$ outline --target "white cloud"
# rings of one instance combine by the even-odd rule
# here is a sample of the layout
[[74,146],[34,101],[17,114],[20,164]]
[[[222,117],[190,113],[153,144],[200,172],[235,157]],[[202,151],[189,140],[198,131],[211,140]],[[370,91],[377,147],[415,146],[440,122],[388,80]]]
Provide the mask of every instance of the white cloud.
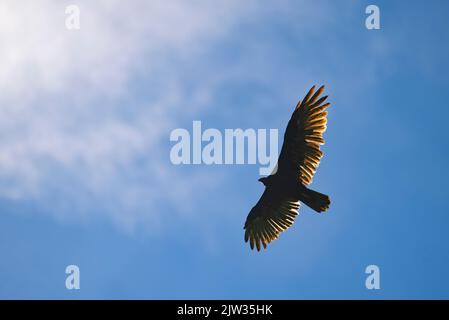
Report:
[[[0,138],[0,196],[17,201],[26,200],[36,201],[57,217],[76,219],[92,216],[94,210],[110,216],[119,224],[132,228],[138,221],[149,219],[155,222],[158,218],[153,209],[162,201],[187,204],[192,188],[182,182],[172,183],[175,178],[165,163],[166,155],[162,154],[160,144],[173,122],[172,115],[186,111],[186,104],[203,103],[207,100],[207,87],[186,95],[186,89],[177,78],[175,60],[188,61],[207,48],[208,42],[229,33],[234,23],[251,6],[237,1],[211,2],[163,1],[141,1],[130,4],[120,1],[86,1],[58,2],[49,0],[25,1],[10,0],[0,3]],[[134,100],[132,82],[140,76],[157,85],[162,92],[152,89],[148,101]],[[81,13],[81,30],[70,31],[65,28],[65,7],[70,4],[78,5]],[[201,182],[205,183],[204,178],[196,176]]]

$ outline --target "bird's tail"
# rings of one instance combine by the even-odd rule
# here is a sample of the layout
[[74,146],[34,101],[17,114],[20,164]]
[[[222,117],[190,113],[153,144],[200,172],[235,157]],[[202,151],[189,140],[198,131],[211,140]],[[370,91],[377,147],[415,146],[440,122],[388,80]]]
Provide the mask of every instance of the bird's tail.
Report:
[[304,188],[301,192],[299,198],[299,200],[317,212],[321,212],[325,211],[329,208],[330,204],[330,200],[329,196],[307,188]]

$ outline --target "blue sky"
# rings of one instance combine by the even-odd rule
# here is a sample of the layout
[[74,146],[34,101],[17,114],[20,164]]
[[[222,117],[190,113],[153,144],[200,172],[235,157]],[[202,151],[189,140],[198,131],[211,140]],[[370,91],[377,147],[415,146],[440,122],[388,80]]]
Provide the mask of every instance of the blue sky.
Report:
[[[449,244],[447,198],[449,143],[446,127],[448,91],[449,51],[448,4],[444,1],[282,1],[274,3],[227,1],[218,3],[173,1],[169,4],[144,1],[133,7],[114,1],[32,1],[3,1],[0,9],[0,107],[0,298],[164,298],[307,298],[361,298],[449,298]],[[262,192],[257,165],[175,166],[170,163],[170,131],[176,128],[191,128],[193,120],[201,120],[204,128],[278,128],[282,134],[294,106],[312,84],[324,84],[331,100],[323,159],[311,187],[332,196],[331,210],[322,216],[303,206],[294,225],[262,253],[253,252],[243,241],[243,220]],[[65,27],[65,7],[69,4],[80,5],[81,30],[69,32]],[[365,266],[376,263],[381,271],[381,290],[374,291],[365,289]],[[81,271],[81,290],[65,289],[65,266],[76,263]],[[381,30],[365,29],[365,7],[371,3],[380,6]]]

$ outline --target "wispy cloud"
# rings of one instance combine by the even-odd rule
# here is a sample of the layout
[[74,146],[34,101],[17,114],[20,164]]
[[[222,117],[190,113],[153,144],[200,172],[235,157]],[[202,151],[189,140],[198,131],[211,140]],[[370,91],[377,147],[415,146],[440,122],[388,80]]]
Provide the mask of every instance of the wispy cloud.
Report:
[[[251,7],[235,1],[216,3],[173,1],[168,3],[140,1],[131,5],[118,1],[79,1],[67,3],[42,0],[24,3],[10,0],[0,4],[0,120],[0,195],[4,198],[35,201],[57,217],[77,219],[97,212],[110,216],[118,223],[130,228],[143,219],[157,219],[155,212],[158,201],[168,201],[176,196],[180,204],[187,205],[192,187],[179,182],[167,184],[175,178],[165,164],[167,155],[161,153],[161,145],[178,114],[186,113],[185,107],[204,104],[207,99],[207,88],[200,88],[192,93],[179,78],[177,68],[208,49],[208,43],[229,33],[238,17]],[[70,31],[65,28],[65,9],[71,3],[80,7],[81,30]],[[137,79],[144,79],[139,93],[136,87]]]

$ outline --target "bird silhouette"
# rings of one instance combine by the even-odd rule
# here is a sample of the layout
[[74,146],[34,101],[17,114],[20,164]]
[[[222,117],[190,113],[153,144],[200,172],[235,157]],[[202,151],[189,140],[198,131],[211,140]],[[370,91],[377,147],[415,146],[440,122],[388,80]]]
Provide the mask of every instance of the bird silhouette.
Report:
[[245,232],[245,242],[249,242],[252,250],[255,246],[259,252],[262,245],[265,249],[271,241],[278,238],[280,234],[293,224],[297,215],[301,202],[317,212],[322,212],[328,210],[330,203],[330,197],[305,187],[312,182],[313,177],[323,155],[319,145],[324,144],[323,133],[326,129],[327,117],[326,109],[331,103],[325,103],[327,96],[320,97],[324,90],[324,86],[320,87],[314,94],[315,86],[313,86],[302,101],[299,101],[290,119],[285,132],[283,145],[278,159],[277,168],[271,175],[258,179],[265,185],[265,189],[257,204],[253,207],[248,215],[244,226]]

